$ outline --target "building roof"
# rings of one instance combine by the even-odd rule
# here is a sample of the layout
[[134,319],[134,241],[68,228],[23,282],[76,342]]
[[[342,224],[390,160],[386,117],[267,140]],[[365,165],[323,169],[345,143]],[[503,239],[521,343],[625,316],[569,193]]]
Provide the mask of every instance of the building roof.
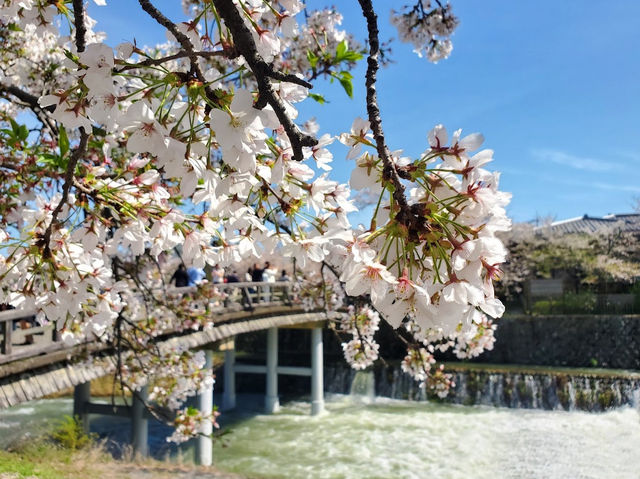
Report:
[[601,217],[594,217],[586,214],[583,216],[554,222],[547,225],[536,227],[534,230],[541,233],[562,234],[583,233],[590,234],[608,228],[612,228],[619,229],[623,231],[640,231],[640,214],[611,214]]

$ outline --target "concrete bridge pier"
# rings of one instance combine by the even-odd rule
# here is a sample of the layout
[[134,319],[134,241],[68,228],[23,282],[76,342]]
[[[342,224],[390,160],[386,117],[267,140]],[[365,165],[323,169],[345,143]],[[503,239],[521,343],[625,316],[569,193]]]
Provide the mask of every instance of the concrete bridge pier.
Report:
[[278,327],[273,327],[268,329],[267,334],[267,353],[266,376],[266,385],[265,412],[268,414],[278,412],[280,408],[278,393]]
[[[196,440],[196,452],[195,456],[197,464],[207,466],[212,465],[213,459],[213,442],[212,440],[213,424],[208,420],[203,428],[202,435],[198,436]],[[204,416],[213,414],[213,384],[200,390],[197,395],[197,407]],[[213,364],[213,359],[212,351],[208,349],[204,351],[206,360],[204,369],[211,371]]]
[[76,385],[74,388],[73,399],[73,416],[79,420],[85,433],[89,433],[90,422],[89,419],[89,415],[87,411],[87,406],[90,401],[90,381]]
[[324,393],[323,370],[323,339],[321,327],[314,327],[311,332],[311,382],[311,415],[318,415],[324,411]]
[[235,378],[235,337],[233,337],[221,344],[220,349],[224,351],[224,391],[222,401],[222,411],[226,411],[234,409],[236,407]]
[[131,411],[131,427],[132,425],[131,439],[134,456],[142,456],[144,457],[148,455],[148,421],[146,413],[145,403],[148,397],[148,386],[144,386],[133,395]]

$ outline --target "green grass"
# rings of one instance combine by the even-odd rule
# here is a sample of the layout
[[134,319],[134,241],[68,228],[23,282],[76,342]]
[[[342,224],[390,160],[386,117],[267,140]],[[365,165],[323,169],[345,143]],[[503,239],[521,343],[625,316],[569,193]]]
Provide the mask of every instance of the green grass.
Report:
[[185,479],[195,477],[205,477],[227,479],[239,477],[221,472],[214,468],[182,463],[182,456],[170,462],[138,457],[134,460],[115,460],[105,449],[102,443],[95,441],[94,436],[85,434],[76,422],[68,416],[53,431],[44,431],[41,437],[29,439],[13,445],[5,451],[0,450],[0,478],[17,479],[85,479],[89,478],[112,479],[121,479],[147,477],[155,479]]
[[[12,451],[0,451],[0,473],[10,473],[17,474],[20,479],[35,476],[39,479],[74,479],[88,476],[91,469],[91,464],[87,462],[87,458],[97,454],[77,453],[62,449],[44,441],[37,441],[19,447]],[[74,460],[75,455],[83,459]]]

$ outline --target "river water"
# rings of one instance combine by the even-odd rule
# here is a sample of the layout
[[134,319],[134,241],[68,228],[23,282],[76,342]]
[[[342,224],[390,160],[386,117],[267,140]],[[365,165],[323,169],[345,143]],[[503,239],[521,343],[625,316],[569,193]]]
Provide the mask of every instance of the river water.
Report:
[[[637,409],[626,407],[599,413],[533,410],[451,405],[384,399],[367,400],[341,395],[332,395],[327,400],[327,413],[317,417],[309,417],[309,403],[289,402],[275,415],[227,415],[228,426],[232,431],[214,450],[215,463],[221,469],[259,478],[433,478],[440,479],[473,478],[478,479],[525,478],[564,479],[595,478],[640,479],[640,416]],[[71,412],[71,400],[57,399],[35,402],[0,413],[0,445],[4,446],[19,436],[43,431],[42,423]],[[92,428],[103,429],[121,419],[95,420]],[[114,429],[126,429],[126,422]],[[161,444],[162,438],[156,437],[153,442]]]

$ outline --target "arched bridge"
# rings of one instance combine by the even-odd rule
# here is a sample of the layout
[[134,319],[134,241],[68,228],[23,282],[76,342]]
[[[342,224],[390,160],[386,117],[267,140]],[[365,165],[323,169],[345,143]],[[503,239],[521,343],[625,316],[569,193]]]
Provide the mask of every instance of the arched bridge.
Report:
[[[291,282],[270,283],[229,283],[215,286],[228,292],[228,297],[223,306],[212,309],[214,326],[208,329],[179,331],[166,335],[157,344],[161,347],[182,346],[190,349],[203,348],[207,354],[207,367],[211,367],[211,352],[215,346],[225,352],[222,410],[235,408],[235,373],[266,374],[265,410],[269,413],[279,410],[277,375],[311,376],[312,415],[324,409],[322,366],[322,328],[328,317],[325,311],[306,311],[293,300],[292,288],[296,285]],[[91,402],[90,381],[114,373],[117,361],[116,354],[103,343],[91,342],[70,346],[63,343],[53,325],[29,327],[34,311],[0,311],[0,409],[16,405],[74,387],[74,414],[79,416],[88,430],[88,414],[113,414],[130,416],[132,420],[132,440],[135,452],[147,454],[147,420],[149,416],[144,409],[145,387],[135,395],[130,406],[115,406]],[[311,368],[278,366],[278,328],[306,328],[312,330],[311,353]],[[268,329],[266,365],[235,364],[235,335]],[[198,440],[198,457],[201,464],[211,464],[211,450],[207,437]],[[199,393],[198,403],[201,410],[206,413],[211,411],[213,390]],[[188,294],[195,288],[175,288],[171,293]]]

